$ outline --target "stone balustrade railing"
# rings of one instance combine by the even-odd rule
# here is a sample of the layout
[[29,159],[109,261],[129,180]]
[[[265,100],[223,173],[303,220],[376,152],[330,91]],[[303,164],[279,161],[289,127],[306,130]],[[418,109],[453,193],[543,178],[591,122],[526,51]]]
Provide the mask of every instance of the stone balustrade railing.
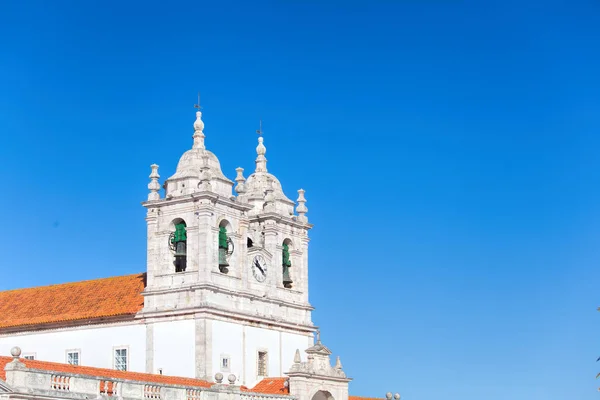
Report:
[[83,375],[26,368],[22,363],[12,366],[8,364],[6,370],[6,381],[19,399],[36,399],[45,397],[55,399],[87,399],[144,400],[148,399],[161,400],[298,400],[294,397],[287,395],[272,395],[241,391],[240,386],[223,384],[216,384],[209,388],[161,384],[152,382],[145,382],[104,378],[87,375]]

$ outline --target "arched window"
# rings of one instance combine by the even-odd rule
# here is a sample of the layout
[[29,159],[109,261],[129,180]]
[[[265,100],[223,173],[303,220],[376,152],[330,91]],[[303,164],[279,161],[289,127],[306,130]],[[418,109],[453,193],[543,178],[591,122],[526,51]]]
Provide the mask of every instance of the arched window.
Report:
[[292,288],[292,284],[293,282],[291,278],[290,271],[291,266],[292,268],[291,258],[290,260],[291,240],[289,239],[285,239],[282,245],[282,257],[283,279],[283,286],[286,288]]
[[228,273],[228,269],[229,265],[228,261],[229,257],[233,254],[234,250],[234,245],[232,241],[227,232],[231,230],[231,226],[227,220],[222,220],[219,225],[218,244],[219,266],[219,270],[223,273]]
[[169,244],[171,249],[174,253],[174,264],[176,272],[182,272],[186,270],[187,262],[187,236],[186,225],[183,220],[178,220],[173,223],[175,228],[169,237]]

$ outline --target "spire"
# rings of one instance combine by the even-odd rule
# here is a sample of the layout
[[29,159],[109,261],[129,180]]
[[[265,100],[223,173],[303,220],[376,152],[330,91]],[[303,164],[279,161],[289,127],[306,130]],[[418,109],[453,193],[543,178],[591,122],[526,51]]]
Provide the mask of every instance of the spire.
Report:
[[264,139],[262,136],[263,132],[262,127],[262,121],[261,119],[259,130],[255,131],[259,135],[258,142],[259,143],[256,149],[257,153],[257,157],[255,162],[256,166],[255,172],[267,172],[266,164],[267,160],[265,157],[266,152],[266,148],[263,143]]
[[158,170],[159,166],[156,164],[151,164],[151,173],[149,177],[152,181],[147,185],[150,192],[148,195],[148,201],[159,200],[160,198],[159,192],[160,188],[160,185],[158,181],[159,177]]
[[198,91],[198,103],[193,106],[197,109],[196,116],[196,120],[193,125],[195,132],[194,130],[193,140],[194,138],[193,148],[198,148],[203,149],[205,148],[204,141],[205,136],[203,132],[204,124],[201,118],[202,116],[200,102],[200,94]]

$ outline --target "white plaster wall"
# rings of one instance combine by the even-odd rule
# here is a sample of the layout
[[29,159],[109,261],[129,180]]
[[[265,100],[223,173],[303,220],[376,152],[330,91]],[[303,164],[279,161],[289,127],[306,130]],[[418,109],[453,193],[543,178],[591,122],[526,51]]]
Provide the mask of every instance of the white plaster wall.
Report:
[[0,336],[0,355],[6,356],[10,354],[10,349],[14,346],[21,347],[23,354],[36,353],[36,360],[66,363],[66,350],[80,349],[80,365],[113,369],[113,348],[119,346],[127,347],[129,356],[129,371],[145,372],[146,345],[146,329],[144,323],[127,325],[79,328],[68,330],[60,330],[4,336]]
[[300,350],[302,359],[306,359],[306,353],[303,351],[315,344],[312,336],[307,336],[294,334],[282,333],[282,369],[283,367],[282,373],[278,376],[284,376],[286,372],[288,372],[293,363],[296,350]]
[[[280,331],[242,325],[221,321],[213,321],[212,340],[213,375],[221,370],[221,355],[225,354],[231,356],[231,372],[239,378],[238,383],[252,388],[259,380],[257,373],[257,355],[259,350],[266,350],[268,354],[268,374],[272,377],[280,377],[291,368],[296,348],[302,352],[313,344],[312,337]],[[223,372],[226,378],[228,373]]]
[[[226,381],[228,375],[232,373],[238,377],[238,384],[243,381],[243,336],[244,326],[239,324],[230,323],[221,321],[213,321],[212,332],[212,367],[213,365],[212,377],[217,372],[223,372]],[[229,372],[224,371],[221,367],[221,355],[228,355],[230,358],[231,367]]]
[[153,363],[154,369],[153,373],[157,373],[161,367],[164,375],[195,378],[195,322],[192,318],[187,320],[153,323],[153,330],[154,358]]

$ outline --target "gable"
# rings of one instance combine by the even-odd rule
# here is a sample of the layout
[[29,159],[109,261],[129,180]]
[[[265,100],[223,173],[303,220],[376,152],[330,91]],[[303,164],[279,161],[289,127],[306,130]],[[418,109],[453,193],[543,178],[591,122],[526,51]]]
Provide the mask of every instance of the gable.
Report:
[[146,274],[138,274],[38,287],[5,291],[0,293],[0,330],[11,328],[29,327],[62,322],[84,320],[92,320],[102,318],[134,315],[142,309],[144,302],[142,295],[145,286]]

